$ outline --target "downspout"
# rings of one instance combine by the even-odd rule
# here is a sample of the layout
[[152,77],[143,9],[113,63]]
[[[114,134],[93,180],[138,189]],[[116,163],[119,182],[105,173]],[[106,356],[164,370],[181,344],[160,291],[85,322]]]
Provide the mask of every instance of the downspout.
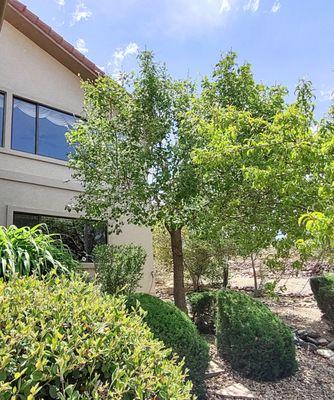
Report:
[[0,0],[0,30],[1,32],[2,24],[4,19],[5,11],[8,0]]

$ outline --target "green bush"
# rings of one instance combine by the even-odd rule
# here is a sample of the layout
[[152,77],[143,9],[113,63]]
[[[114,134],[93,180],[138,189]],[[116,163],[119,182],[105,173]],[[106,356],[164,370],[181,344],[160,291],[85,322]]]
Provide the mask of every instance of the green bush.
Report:
[[182,364],[178,364],[175,359],[170,359],[171,351],[164,349],[163,343],[154,339],[153,335],[143,322],[140,314],[128,313],[124,303],[124,299],[101,294],[95,285],[85,282],[75,275],[70,278],[62,275],[45,277],[38,280],[35,276],[13,279],[6,283],[0,280],[0,399],[5,400],[13,399],[40,400],[44,399],[73,400],[101,399],[106,400],[154,399],[169,400],[190,400],[191,383],[186,383]]
[[18,228],[12,225],[7,228],[0,225],[0,278],[7,279],[15,274],[22,276],[27,276],[33,273],[40,276],[45,274],[56,267],[59,272],[67,273],[71,270],[75,269],[79,264],[73,259],[72,254],[68,248],[63,245],[56,235],[47,234],[47,229],[45,225],[38,225],[32,228],[26,227]]
[[157,338],[164,342],[165,346],[172,349],[177,356],[185,361],[185,366],[189,371],[189,377],[193,383],[194,387],[194,391],[200,399],[204,394],[204,375],[208,365],[209,357],[208,345],[204,339],[200,336],[191,320],[181,311],[170,302],[163,301],[156,297],[146,294],[141,293],[133,295],[128,298],[128,306],[130,310],[138,301],[141,308],[147,312],[144,320]]
[[191,307],[191,312],[193,320],[199,331],[203,333],[215,333],[216,304],[217,292],[211,291],[207,291],[203,292],[197,292],[191,293],[188,297],[189,302]]
[[292,375],[296,371],[297,365],[295,358],[295,348],[291,331],[267,306],[245,294],[228,290],[218,292],[217,329],[217,345],[219,353],[222,357],[229,361],[232,367],[241,372],[246,376],[258,380],[274,380]]
[[322,276],[316,276],[311,278],[310,281],[311,288],[318,305],[323,314],[325,319],[334,327],[334,274],[326,274]]
[[94,248],[94,259],[96,266],[96,273],[97,280],[100,284],[103,291],[109,294],[132,293],[137,289],[139,281],[143,275],[142,271],[146,258],[146,252],[141,246],[129,245],[101,245]]

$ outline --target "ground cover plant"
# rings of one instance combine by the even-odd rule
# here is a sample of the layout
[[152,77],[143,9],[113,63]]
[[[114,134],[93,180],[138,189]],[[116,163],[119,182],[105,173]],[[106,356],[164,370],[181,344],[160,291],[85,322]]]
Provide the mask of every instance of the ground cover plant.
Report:
[[241,372],[246,376],[258,380],[268,381],[280,379],[291,375],[296,371],[297,367],[295,356],[295,348],[291,331],[267,306],[245,294],[229,290],[223,290],[218,293],[217,326],[217,345],[219,354],[229,362],[233,368]]
[[7,282],[0,280],[0,399],[7,400],[15,398],[31,400],[35,399],[82,400],[86,399],[141,400],[151,399],[172,400],[188,400],[192,398],[190,394],[191,382],[185,382],[182,365],[178,365],[169,350],[164,349],[163,343],[154,339],[153,335],[143,322],[140,314],[130,312],[126,309],[123,298],[103,295],[93,283],[84,282],[77,276],[68,277],[52,275],[38,279],[34,276],[14,279]]
[[204,376],[209,362],[209,355],[208,346],[206,342],[199,334],[195,326],[191,321],[188,316],[177,308],[170,302],[163,301],[156,297],[146,294],[135,294],[128,298],[128,306],[130,310],[138,305],[146,312],[144,320],[152,331],[155,337],[162,341],[166,347],[171,348],[180,360],[184,358],[185,366],[189,371],[189,377],[194,386],[194,391],[199,398],[205,398]]

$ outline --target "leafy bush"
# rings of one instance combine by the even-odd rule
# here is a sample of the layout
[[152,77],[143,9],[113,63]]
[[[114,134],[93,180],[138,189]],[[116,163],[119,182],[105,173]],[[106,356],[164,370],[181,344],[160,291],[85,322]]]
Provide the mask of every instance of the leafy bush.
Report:
[[129,245],[99,245],[94,250],[94,259],[96,264],[97,280],[101,285],[103,291],[110,294],[129,293],[133,292],[137,289],[139,281],[143,275],[142,271],[146,258],[146,252],[141,246]]
[[13,225],[7,228],[0,225],[0,277],[7,279],[15,274],[22,276],[30,275],[33,273],[40,276],[45,274],[56,267],[59,272],[67,273],[71,270],[76,268],[79,264],[73,259],[72,254],[55,235],[47,234],[45,225],[37,225],[32,228],[26,227],[18,228]]
[[49,399],[68,400],[105,399],[135,399],[188,400],[192,398],[190,394],[191,384],[186,382],[182,364],[178,365],[175,359],[170,359],[171,351],[164,349],[163,343],[154,340],[153,335],[142,321],[141,315],[127,312],[123,298],[102,295],[92,283],[84,282],[74,275],[69,279],[65,275],[57,276],[51,275],[38,280],[35,276],[13,279],[6,283],[0,280],[0,396],[1,400],[18,399],[36,400]]
[[292,374],[296,371],[297,365],[295,358],[295,348],[291,331],[277,316],[275,316],[267,306],[245,294],[228,290],[225,290],[218,293],[217,328],[217,342],[218,350],[221,356],[228,360],[233,368],[241,372],[248,377],[259,380],[274,380],[288,376]]
[[324,274],[326,275],[312,277],[310,281],[311,288],[318,305],[324,316],[334,328],[334,274]]
[[201,333],[215,333],[216,304],[217,292],[211,291],[206,291],[204,292],[196,292],[189,294],[188,299],[190,304],[193,321]]
[[138,301],[142,309],[147,312],[144,320],[157,338],[164,342],[166,347],[170,347],[177,356],[185,361],[185,366],[189,371],[189,377],[194,385],[194,392],[201,398],[204,392],[204,375],[208,365],[209,359],[209,355],[208,346],[206,342],[199,334],[190,319],[181,311],[170,302],[166,302],[147,294],[138,293],[128,298],[128,306],[130,309],[135,306]]

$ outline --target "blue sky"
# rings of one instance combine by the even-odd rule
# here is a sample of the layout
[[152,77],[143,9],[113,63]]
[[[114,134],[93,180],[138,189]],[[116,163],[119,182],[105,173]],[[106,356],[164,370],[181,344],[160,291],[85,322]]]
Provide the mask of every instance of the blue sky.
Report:
[[268,84],[281,83],[293,91],[299,78],[303,77],[313,82],[317,99],[317,115],[321,116],[326,112],[333,99],[334,81],[334,0],[77,0],[22,0],[30,9],[73,44],[96,64],[112,74],[117,73],[118,69],[132,70],[135,65],[135,56],[138,49],[149,49],[155,52],[158,60],[166,62],[171,73],[178,78],[191,77],[199,81],[205,75],[209,74],[222,53],[232,49],[238,53],[241,62],[247,61],[252,64],[257,79]]

